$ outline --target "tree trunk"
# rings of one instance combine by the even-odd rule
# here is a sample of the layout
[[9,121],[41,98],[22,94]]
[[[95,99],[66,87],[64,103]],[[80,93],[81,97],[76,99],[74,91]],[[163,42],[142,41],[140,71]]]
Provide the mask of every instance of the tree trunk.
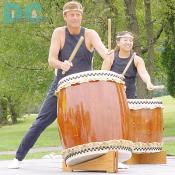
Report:
[[8,102],[9,110],[12,122],[12,124],[18,123],[17,122],[17,120],[18,114],[15,108],[15,105],[12,100],[11,97],[8,97]]
[[[147,46],[148,50],[147,55],[148,58],[146,64],[148,66],[146,66],[149,73],[152,81],[154,82],[154,55],[155,57],[154,48],[154,40],[153,42],[154,38],[153,29],[153,24],[151,16],[151,4],[150,0],[144,0],[145,12],[145,16],[146,30]],[[152,98],[153,94],[154,93],[150,92],[146,95],[150,98]]]
[[[141,43],[139,37],[140,39],[140,31],[136,15],[136,0],[124,0],[126,8],[125,11],[126,15],[128,18],[127,22],[128,21],[129,21],[128,25],[128,29],[135,35],[134,44],[134,50],[138,53],[136,54],[141,55]],[[145,85],[141,79],[139,78],[137,78],[137,97],[140,98],[145,98],[147,95],[147,91],[145,87]]]
[[0,124],[4,124],[8,122],[7,119],[7,99],[3,97],[3,98],[0,99]]

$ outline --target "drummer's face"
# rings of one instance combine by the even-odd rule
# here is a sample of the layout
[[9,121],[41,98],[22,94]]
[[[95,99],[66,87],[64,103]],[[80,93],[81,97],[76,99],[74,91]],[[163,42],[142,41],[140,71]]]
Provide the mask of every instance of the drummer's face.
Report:
[[120,50],[127,51],[128,51],[132,50],[133,44],[133,38],[130,34],[126,34],[122,36],[119,40],[118,42],[117,40],[117,46],[118,46]]
[[81,12],[77,11],[69,11],[65,13],[64,18],[65,22],[66,22],[68,27],[80,27],[82,19],[82,15]]

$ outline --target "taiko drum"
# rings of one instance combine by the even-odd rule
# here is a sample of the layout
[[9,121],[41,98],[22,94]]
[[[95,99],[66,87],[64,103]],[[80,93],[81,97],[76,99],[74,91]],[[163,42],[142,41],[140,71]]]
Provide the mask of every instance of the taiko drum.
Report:
[[128,121],[129,131],[128,137],[131,141],[139,143],[140,144],[135,144],[135,148],[133,152],[157,152],[161,150],[162,148],[163,125],[163,105],[161,100],[155,99],[128,99],[128,103],[130,111],[130,116]]
[[61,137],[64,148],[69,148],[75,146],[92,142],[98,142],[117,139],[128,139],[128,124],[129,110],[124,88],[125,86],[119,74],[109,71],[102,71],[89,71],[70,75],[60,80],[58,84],[57,92],[58,102],[57,106],[58,110],[58,124]]

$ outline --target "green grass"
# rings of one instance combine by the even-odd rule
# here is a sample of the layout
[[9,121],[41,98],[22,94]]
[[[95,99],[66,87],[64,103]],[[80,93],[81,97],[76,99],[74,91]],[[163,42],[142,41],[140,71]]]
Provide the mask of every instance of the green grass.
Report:
[[164,146],[163,147],[167,154],[168,155],[175,155],[175,141],[171,141],[173,142],[168,142],[164,143]]
[[[175,99],[170,96],[164,96],[162,97],[157,98],[161,100],[162,100],[164,108],[163,111],[163,125],[164,131],[163,133],[164,137],[173,136],[175,137]],[[175,155],[175,141],[167,141],[169,142],[165,142],[163,147],[165,151],[166,151],[168,155]]]
[[[17,149],[20,142],[24,135],[31,125],[35,119],[36,116],[35,115],[31,115],[31,116],[21,119],[19,123],[14,125],[5,126],[0,128],[0,143],[1,141],[0,147],[0,151],[6,151],[15,150]],[[60,145],[60,141],[58,131],[57,125],[56,121],[46,129],[41,135],[36,143],[34,147],[55,146],[56,146]]]
[[[57,154],[61,154],[61,152],[56,152],[51,151],[47,152],[42,152],[32,153],[28,153],[25,159],[39,159],[43,157],[45,155],[53,154],[53,155]],[[10,160],[14,158],[14,155],[0,155],[0,160]]]
[[164,107],[163,112],[163,120],[164,132],[164,136],[175,136],[175,99],[174,99],[170,96],[166,96],[158,98],[161,99],[163,103]]

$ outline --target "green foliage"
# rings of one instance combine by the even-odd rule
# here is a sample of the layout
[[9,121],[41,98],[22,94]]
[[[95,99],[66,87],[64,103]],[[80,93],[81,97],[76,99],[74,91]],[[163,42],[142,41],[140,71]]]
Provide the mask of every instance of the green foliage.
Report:
[[174,36],[175,30],[175,5],[173,1],[171,0],[169,1],[164,1],[162,2],[164,6],[163,11],[163,15],[162,19],[164,24],[164,28],[166,36],[164,43],[164,49],[162,52],[162,63],[164,67],[167,74],[167,87],[170,94],[174,97],[175,97],[175,75],[174,77],[175,71],[175,34]]
[[175,97],[175,75],[174,77],[175,73],[175,48],[173,44],[172,46],[169,42],[165,42],[165,46],[164,46],[165,48],[163,52],[162,53],[162,63],[164,66],[166,70],[167,76],[167,87],[170,94],[171,95],[174,97]]
[[[27,111],[28,105],[30,104],[37,105],[37,100],[41,98],[45,93],[45,92],[48,87],[48,82],[51,78],[51,72],[48,71],[47,59],[48,49],[48,45],[42,38],[38,38],[33,36],[33,30],[35,30],[35,27],[29,24],[27,25],[17,24],[10,27],[4,26],[1,30],[1,34],[0,38],[1,40],[0,47],[1,47],[0,54],[0,72],[1,76],[0,83],[0,97],[6,97],[11,105],[12,105],[17,116],[17,117],[21,114]],[[40,91],[40,93],[37,92]]]

